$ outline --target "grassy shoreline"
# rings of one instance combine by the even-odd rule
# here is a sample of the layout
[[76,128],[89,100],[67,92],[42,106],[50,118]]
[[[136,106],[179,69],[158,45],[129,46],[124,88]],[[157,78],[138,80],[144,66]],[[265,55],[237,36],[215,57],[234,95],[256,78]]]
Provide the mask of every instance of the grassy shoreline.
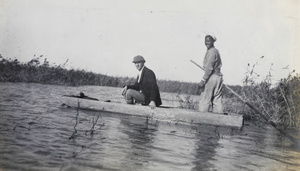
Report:
[[[65,69],[65,64],[52,67],[46,57],[42,63],[40,62],[42,55],[34,58],[28,62],[22,63],[16,59],[4,58],[0,55],[0,82],[15,82],[36,83],[62,85],[75,86],[91,85],[102,86],[121,87],[127,84],[134,84],[135,78],[131,77],[116,77],[85,71],[86,70]],[[271,120],[283,127],[290,128],[300,128],[300,75],[291,76],[291,74],[286,78],[279,81],[275,87],[271,87],[270,79],[268,76],[263,82],[257,82],[253,70],[246,74],[244,82],[244,86],[229,86],[235,91],[265,114]],[[182,108],[188,108],[197,109],[199,99],[193,99],[192,96],[200,94],[201,90],[198,89],[198,84],[185,82],[166,80],[158,80],[158,85],[161,92],[167,92],[180,94],[185,96],[177,96]],[[225,111],[228,112],[244,114],[247,119],[258,121],[262,121],[259,115],[258,115],[244,104],[236,97],[226,89],[224,87],[224,100],[223,100]]]

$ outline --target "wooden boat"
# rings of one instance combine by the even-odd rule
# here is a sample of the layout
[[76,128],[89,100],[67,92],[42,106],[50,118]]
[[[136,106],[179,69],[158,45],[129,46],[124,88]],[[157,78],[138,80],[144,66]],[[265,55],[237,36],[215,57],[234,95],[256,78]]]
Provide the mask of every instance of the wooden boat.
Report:
[[138,116],[142,117],[146,117],[151,120],[156,122],[165,121],[169,123],[197,124],[205,124],[223,126],[236,127],[241,128],[243,125],[243,115],[228,113],[227,115],[223,114],[216,114],[208,112],[200,112],[195,110],[187,109],[183,109],[172,107],[157,107],[154,109],[152,109],[148,106],[138,105],[140,104],[132,105],[121,103],[111,102],[110,100],[104,101],[100,101],[94,98],[77,96],[65,96],[67,95],[61,97],[60,101],[66,106],[78,109],[87,110],[109,112],[126,115]]

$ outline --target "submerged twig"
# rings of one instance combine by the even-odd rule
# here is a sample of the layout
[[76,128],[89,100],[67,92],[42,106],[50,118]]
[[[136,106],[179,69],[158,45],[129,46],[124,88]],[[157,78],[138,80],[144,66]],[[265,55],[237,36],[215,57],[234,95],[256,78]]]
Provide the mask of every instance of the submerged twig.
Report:
[[76,121],[76,122],[74,126],[74,130],[73,134],[69,137],[69,140],[75,138],[76,136],[77,131],[76,126],[77,126],[79,121],[78,122],[79,118],[78,120],[79,115],[79,111],[80,105],[79,98],[78,100],[78,104],[76,118],[75,117]]
[[[98,121],[100,117],[100,113],[98,114],[96,119],[95,120],[93,116],[92,125],[92,126],[90,130],[87,130],[85,134],[87,134],[89,131],[92,136],[93,134],[95,129],[94,129],[96,124],[97,124]],[[102,127],[101,125],[100,129]]]

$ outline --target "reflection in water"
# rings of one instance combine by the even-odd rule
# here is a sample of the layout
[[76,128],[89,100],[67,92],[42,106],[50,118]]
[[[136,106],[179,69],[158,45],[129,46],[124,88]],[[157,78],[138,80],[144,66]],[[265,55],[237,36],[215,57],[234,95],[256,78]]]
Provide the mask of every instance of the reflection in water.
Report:
[[[228,170],[287,170],[288,166],[292,170],[299,167],[299,164],[289,162],[291,161],[297,161],[297,158],[300,159],[299,153],[295,156],[291,153],[287,151],[292,150],[284,148],[285,145],[287,145],[291,148],[292,146],[290,142],[278,141],[278,132],[272,132],[276,130],[268,125],[254,129],[255,125],[250,124],[250,126],[245,126],[243,131],[239,132],[235,132],[232,136],[226,136],[218,141],[219,145],[215,150],[215,157],[211,162],[216,170],[221,170],[225,168]],[[277,147],[278,143],[282,145],[279,148]]]
[[128,152],[126,156],[126,157],[128,161],[124,164],[126,169],[127,168],[134,167],[131,169],[135,169],[138,170],[144,168],[147,163],[152,156],[151,157],[152,144],[155,140],[155,135],[157,130],[157,126],[149,125],[146,119],[145,120],[140,118],[128,117],[130,118],[122,119],[121,121],[122,127],[120,127],[120,131],[127,135],[128,137],[128,142],[130,143],[130,147],[128,147]]
[[207,126],[207,128],[205,129],[199,129],[202,131],[198,131],[195,135],[196,139],[195,148],[195,161],[192,163],[195,165],[192,170],[205,170],[209,168],[211,169],[211,168],[215,167],[209,162],[214,159],[213,158],[215,154],[215,149],[218,145],[218,140],[220,139],[220,135],[218,131],[217,127],[211,126]]

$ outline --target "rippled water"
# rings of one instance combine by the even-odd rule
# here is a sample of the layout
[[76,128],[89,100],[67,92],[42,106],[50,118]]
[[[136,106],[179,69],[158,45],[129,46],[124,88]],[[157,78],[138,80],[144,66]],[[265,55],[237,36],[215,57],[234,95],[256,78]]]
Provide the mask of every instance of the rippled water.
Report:
[[[93,86],[75,87],[21,83],[1,83],[0,90],[1,95],[0,102],[0,170],[71,170],[173,170],[300,170],[300,152],[289,140],[283,137],[273,128],[267,125],[258,126],[248,123],[240,130],[202,125],[198,126],[170,125],[163,123],[158,125],[148,124],[145,119],[114,114],[85,111],[79,111],[61,106],[59,97],[64,94],[73,94],[82,91],[91,96],[106,99],[111,99],[115,101],[122,101],[120,94],[120,88],[114,88]],[[171,95],[162,93],[162,97],[170,99]],[[299,133],[294,131],[293,136],[300,138]],[[76,126],[76,117],[78,113],[78,122]]]

